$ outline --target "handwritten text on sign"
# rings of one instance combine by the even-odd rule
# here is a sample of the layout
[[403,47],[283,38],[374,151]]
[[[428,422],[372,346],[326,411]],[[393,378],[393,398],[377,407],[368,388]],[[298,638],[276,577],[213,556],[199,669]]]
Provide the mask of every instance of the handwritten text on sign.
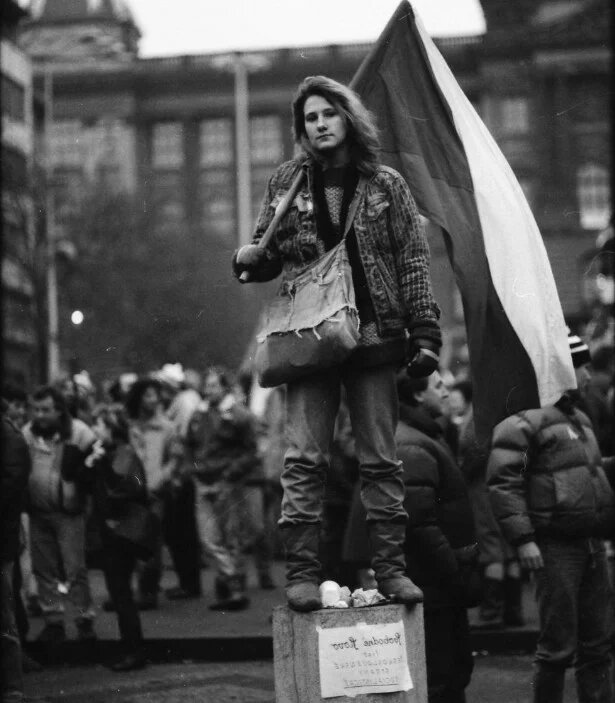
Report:
[[335,628],[318,628],[321,693],[322,698],[345,696],[353,697],[360,694],[402,691],[410,690],[413,686],[408,666],[404,627],[402,621],[395,623],[369,625],[365,623],[359,623],[355,626]]

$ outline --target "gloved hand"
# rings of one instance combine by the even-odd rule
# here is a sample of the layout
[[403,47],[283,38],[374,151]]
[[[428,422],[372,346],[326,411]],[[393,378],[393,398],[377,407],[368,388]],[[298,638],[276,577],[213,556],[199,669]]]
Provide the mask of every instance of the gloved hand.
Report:
[[429,340],[419,339],[413,342],[414,353],[411,357],[406,367],[406,374],[412,378],[421,378],[426,377],[438,369],[439,365],[439,347]]
[[412,378],[423,378],[428,376],[439,368],[439,350],[442,343],[440,330],[437,322],[423,321],[410,327],[409,332],[406,374]]
[[251,279],[251,272],[258,267],[266,257],[265,249],[253,244],[242,246],[235,254],[232,263],[234,276],[242,283],[247,282]]

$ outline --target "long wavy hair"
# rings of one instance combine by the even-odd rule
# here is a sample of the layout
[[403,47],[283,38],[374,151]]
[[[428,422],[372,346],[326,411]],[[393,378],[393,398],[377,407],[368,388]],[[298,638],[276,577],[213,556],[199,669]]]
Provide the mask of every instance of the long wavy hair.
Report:
[[374,173],[379,162],[379,139],[374,117],[362,103],[358,96],[352,90],[340,83],[325,76],[310,76],[305,78],[299,86],[292,103],[293,121],[293,132],[296,148],[296,156],[300,158],[308,155],[316,158],[310,146],[305,129],[304,106],[309,96],[317,95],[328,101],[344,119],[347,131],[347,138],[352,162],[360,172],[368,176]]
[[125,402],[125,406],[127,414],[130,419],[138,419],[141,407],[141,402],[146,392],[149,388],[153,388],[157,393],[160,399],[161,393],[161,386],[160,382],[153,378],[147,377],[143,377],[136,380],[129,390]]

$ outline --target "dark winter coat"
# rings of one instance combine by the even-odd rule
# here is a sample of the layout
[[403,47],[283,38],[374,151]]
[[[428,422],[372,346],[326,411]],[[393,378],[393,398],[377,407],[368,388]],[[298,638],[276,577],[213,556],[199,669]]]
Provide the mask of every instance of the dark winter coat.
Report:
[[0,529],[1,557],[3,563],[15,561],[19,556],[21,513],[25,509],[28,481],[31,469],[31,460],[26,440],[18,428],[8,418],[2,416],[2,450],[0,504]]
[[201,483],[212,484],[221,481],[237,482],[244,481],[258,477],[262,479],[262,468],[257,449],[255,419],[248,409],[228,396],[216,407],[206,407],[196,411],[190,420],[186,442],[188,458],[195,476]]
[[451,451],[445,442],[439,425],[424,409],[401,405],[400,420],[396,435],[398,458],[403,462],[406,493],[404,505],[409,516],[405,548],[407,573],[424,592],[425,607],[439,607],[449,605],[472,607],[480,601],[478,561],[478,549],[472,512],[466,485]]
[[554,406],[524,411],[507,418],[495,427],[488,465],[488,484],[494,512],[505,536],[514,545],[519,545],[541,536],[566,537],[607,537],[612,533],[615,522],[615,498],[602,467],[602,459],[590,419],[566,399]]
[[129,443],[106,443],[96,442],[92,453],[86,460],[86,470],[74,477],[92,497],[92,512],[101,547],[115,547],[130,551],[139,558],[146,559],[154,553],[160,529],[157,519],[149,509],[149,500],[144,467],[135,450]]
[[[398,457],[403,463],[406,492],[404,506],[410,518],[407,525],[405,550],[407,574],[423,590],[425,609],[452,606],[471,607],[478,604],[480,597],[480,581],[478,565],[478,550],[471,507],[465,483],[451,451],[444,441],[440,425],[423,410],[401,405],[399,423],[396,434]],[[349,525],[346,556],[349,560],[366,563],[369,558],[365,513],[359,503],[354,503]]]
[[[439,317],[439,309],[431,293],[429,271],[429,250],[416,206],[407,185],[398,172],[380,165],[369,181],[359,203],[353,225],[361,264],[365,273],[380,337],[393,337],[426,321],[436,324]],[[299,169],[303,168],[306,174],[300,191],[283,218],[271,242],[267,247],[267,259],[252,276],[253,281],[266,281],[276,277],[283,271],[293,276],[325,253],[325,244],[318,236],[314,204],[314,163],[310,158],[302,163],[296,160],[286,162],[280,166],[270,180],[260,212],[253,241],[257,244],[271,221],[276,207],[288,191]]]

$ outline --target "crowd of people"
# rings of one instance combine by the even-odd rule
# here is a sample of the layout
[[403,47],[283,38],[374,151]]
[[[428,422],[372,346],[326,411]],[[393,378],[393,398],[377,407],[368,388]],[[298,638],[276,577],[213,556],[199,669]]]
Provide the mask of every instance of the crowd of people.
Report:
[[[298,612],[321,608],[319,583],[332,579],[350,587],[375,588],[394,603],[423,603],[429,703],[463,703],[473,667],[468,609],[479,605],[479,627],[521,626],[524,622],[521,589],[523,575],[535,573],[540,623],[534,684],[534,703],[562,703],[565,668],[574,663],[580,702],[612,703],[613,596],[604,541],[615,538],[612,346],[592,350],[574,334],[569,341],[579,389],[567,391],[553,405],[519,412],[498,424],[489,445],[479,441],[474,428],[471,382],[440,369],[440,312],[431,290],[428,246],[418,209],[402,175],[380,163],[378,135],[373,118],[353,91],[325,76],[311,76],[301,82],[292,105],[296,158],[281,165],[269,181],[252,241],[233,254],[233,271],[240,283],[268,281],[282,274],[283,284],[264,335],[276,349],[287,340],[318,339],[294,355],[287,346],[281,353],[282,382],[271,390],[260,387],[251,373],[237,376],[213,366],[202,375],[173,363],[145,376],[126,375],[96,390],[85,371],[34,391],[4,387],[4,446],[2,506],[12,540],[3,555],[3,648],[15,691],[20,683],[19,649],[29,622],[21,598],[46,621],[38,638],[53,647],[67,638],[64,600],[72,601],[78,640],[96,639],[95,614],[87,568],[95,563],[104,573],[109,597],[101,607],[116,611],[125,654],[112,668],[121,672],[143,667],[145,658],[139,611],[164,607],[160,595],[163,544],[169,549],[178,584],[165,592],[168,600],[215,596],[211,608],[232,612],[251,607],[246,587],[247,555],[251,555],[261,588],[275,588],[270,565],[281,544],[286,565],[286,602]],[[290,295],[293,310],[300,276],[314,284],[306,315],[294,330],[288,330],[282,296]],[[349,284],[335,311],[324,311],[326,277],[312,268],[324,261],[338,267],[330,280]],[[325,327],[347,353],[331,362],[320,343]],[[214,594],[201,593],[202,557],[215,572]],[[298,361],[309,361],[303,374],[294,372]],[[340,337],[345,329],[353,338],[350,345]]]
[[[18,639],[26,642],[29,616],[42,616],[45,624],[37,639],[54,646],[66,639],[65,600],[72,602],[77,638],[85,642],[96,639],[96,610],[116,611],[125,654],[111,666],[122,672],[146,665],[139,611],[164,607],[165,600],[211,598],[210,608],[231,611],[250,607],[246,578],[250,559],[260,588],[273,589],[272,560],[284,557],[276,527],[281,508],[280,476],[286,449],[283,387],[263,389],[252,379],[214,366],[202,373],[169,363],[148,375],[127,374],[96,389],[86,371],[31,391],[9,384],[3,385],[3,428],[13,460],[4,459],[3,504],[13,509],[13,549],[5,542],[5,563],[13,563],[11,574],[5,574],[14,595]],[[410,519],[406,529],[405,556],[407,571],[424,594],[427,663],[446,700],[447,687],[463,691],[472,673],[467,608],[478,606],[477,629],[523,626],[522,582],[532,570],[539,574],[541,608],[562,608],[561,598],[552,604],[546,594],[563,585],[559,565],[556,577],[546,575],[545,562],[560,559],[549,530],[543,544],[541,527],[521,521],[546,520],[539,509],[522,507],[526,474],[510,456],[525,457],[534,432],[544,432],[542,416],[568,412],[579,432],[596,435],[595,454],[583,470],[586,474],[598,468],[601,455],[612,456],[612,350],[603,345],[593,350],[594,375],[587,374],[589,356],[582,358],[580,385],[575,401],[595,423],[585,427],[569,408],[535,409],[530,432],[516,416],[496,434],[491,447],[479,444],[473,433],[471,381],[443,370],[415,380],[402,373],[397,379],[400,419],[396,434],[397,451],[404,468],[405,506]],[[320,580],[331,579],[352,588],[375,586],[359,484],[358,459],[347,405],[344,398],[337,417],[319,536]],[[602,514],[589,499],[596,525],[595,533],[578,516],[571,524],[580,530],[576,543],[607,569],[603,540],[615,533],[615,515],[609,502],[610,489],[598,480],[595,500],[607,498]],[[569,641],[564,651],[542,653],[552,680],[569,662],[575,648]],[[87,568],[102,568],[109,596],[103,603],[93,603]],[[178,584],[160,594],[163,544],[170,555]],[[215,570],[215,593],[202,593],[201,567]],[[540,544],[541,559],[527,557],[528,544]],[[601,608],[590,607],[604,626],[608,597]],[[583,475],[571,481],[572,490],[581,487]],[[610,657],[603,635],[603,659]],[[36,665],[25,656],[26,668]],[[24,446],[11,449],[19,438]]]

